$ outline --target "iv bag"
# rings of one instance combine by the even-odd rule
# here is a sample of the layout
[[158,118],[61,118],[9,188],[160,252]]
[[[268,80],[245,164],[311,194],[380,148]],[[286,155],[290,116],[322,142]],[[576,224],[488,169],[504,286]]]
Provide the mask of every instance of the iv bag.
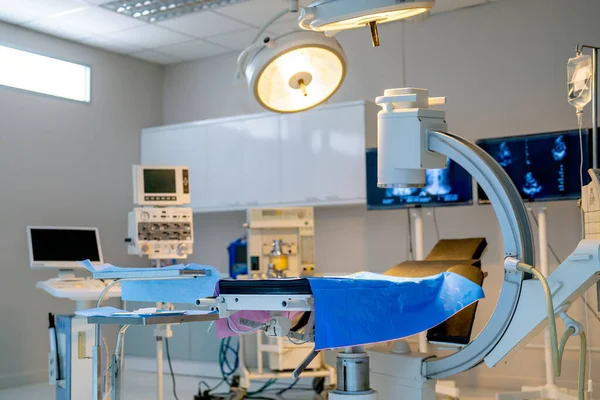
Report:
[[581,55],[574,58],[569,59],[567,68],[568,72],[568,100],[570,104],[576,108],[578,112],[581,112],[586,105],[591,101],[591,86],[593,70],[592,69],[592,60],[590,55]]

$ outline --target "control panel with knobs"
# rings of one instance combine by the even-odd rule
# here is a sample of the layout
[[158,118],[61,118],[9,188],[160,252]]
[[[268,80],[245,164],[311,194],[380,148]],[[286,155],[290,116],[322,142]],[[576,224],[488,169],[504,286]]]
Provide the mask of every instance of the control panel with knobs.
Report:
[[151,259],[182,259],[193,253],[193,214],[191,208],[163,208],[139,207],[129,213],[128,224],[128,237],[126,241],[128,245],[128,253],[132,255],[146,256]]

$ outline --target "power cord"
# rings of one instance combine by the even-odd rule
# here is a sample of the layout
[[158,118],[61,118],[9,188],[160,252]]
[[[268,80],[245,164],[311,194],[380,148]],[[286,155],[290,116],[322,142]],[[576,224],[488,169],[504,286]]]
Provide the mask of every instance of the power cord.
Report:
[[[587,299],[587,291],[585,295],[580,297],[586,307],[585,317],[586,319],[586,329],[589,333],[588,310],[599,323],[600,321],[600,317],[598,314],[588,302]],[[592,383],[591,379],[592,373],[592,363],[591,350],[589,350],[588,359],[589,360],[588,371],[590,377],[590,381],[588,383],[588,390],[590,393],[590,399],[592,399],[591,392],[592,394]],[[562,262],[555,251],[551,244],[548,241],[548,249],[555,260],[559,264]],[[530,211],[530,215],[536,226],[536,227],[540,227],[538,221],[533,210],[528,210]],[[586,342],[587,345],[587,339]]]
[[[554,373],[556,377],[561,376],[562,358],[568,338],[576,333],[575,328],[571,327],[566,330],[562,337],[559,345],[557,338],[557,334],[554,307],[552,295],[550,288],[545,276],[532,266],[514,259],[516,269],[520,271],[532,274],[537,278],[542,286],[545,298],[548,317],[549,329],[551,344],[551,348]],[[584,329],[579,333],[581,343],[580,352],[579,385],[579,400],[585,400],[585,387],[586,369],[585,371],[587,348],[587,340]]]
[[168,364],[172,381],[172,385],[173,394],[176,400],[180,400],[179,399],[176,392],[176,381],[172,366],[172,364],[170,354],[169,343],[169,339],[165,337],[164,340],[165,345]]

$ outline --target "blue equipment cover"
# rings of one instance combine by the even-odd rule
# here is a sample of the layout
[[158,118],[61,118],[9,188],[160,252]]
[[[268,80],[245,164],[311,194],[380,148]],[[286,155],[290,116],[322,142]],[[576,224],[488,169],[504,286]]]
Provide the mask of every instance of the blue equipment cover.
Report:
[[[213,267],[196,264],[183,265],[182,264],[158,268],[123,268],[109,264],[95,267],[87,260],[80,263],[93,273],[95,279],[105,278],[110,279],[123,275],[130,279],[140,278],[140,280],[124,280],[121,284],[121,299],[128,301],[183,303],[189,303],[194,304],[199,297],[208,297],[214,295],[215,288],[220,278],[220,272]],[[195,277],[191,276],[187,279],[164,279],[179,275],[179,271],[187,271],[205,271],[208,275]],[[157,279],[149,280],[148,277]]]
[[308,278],[314,297],[315,321],[315,349],[320,350],[362,345],[399,339],[427,330],[443,322],[464,308],[485,296],[480,286],[457,274],[448,272],[425,278],[401,278],[366,272],[338,278]]

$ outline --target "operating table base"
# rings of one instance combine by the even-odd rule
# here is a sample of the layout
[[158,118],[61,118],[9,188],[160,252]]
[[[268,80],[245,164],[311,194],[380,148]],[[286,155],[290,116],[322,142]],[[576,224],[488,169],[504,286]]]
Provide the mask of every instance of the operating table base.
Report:
[[371,363],[371,372],[370,374],[371,386],[376,389],[380,400],[388,400],[401,398],[404,400],[434,400],[436,395],[435,390],[437,381],[424,378],[422,373],[423,365],[423,361],[431,356],[420,353],[397,354],[385,348],[376,347],[368,350]]

